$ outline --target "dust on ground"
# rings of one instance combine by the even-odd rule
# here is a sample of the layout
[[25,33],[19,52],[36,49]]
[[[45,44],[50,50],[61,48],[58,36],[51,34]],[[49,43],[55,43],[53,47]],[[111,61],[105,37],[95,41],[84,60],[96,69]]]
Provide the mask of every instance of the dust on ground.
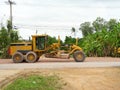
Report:
[[[62,80],[64,84],[64,86],[63,90],[119,90],[120,88],[120,68],[74,68],[68,69],[70,68],[66,68],[62,69],[31,69],[33,70],[28,69],[20,71],[18,70],[14,70],[14,71],[12,70],[0,70],[1,74],[0,72],[0,76],[1,78],[3,74],[4,79],[6,76],[6,78],[13,76],[15,76],[17,72],[19,74],[25,73],[24,74],[30,73],[45,74],[50,74],[48,75],[54,74],[58,75]],[[5,75],[5,71],[6,71],[6,74],[8,75]],[[2,73],[3,71],[4,73]]]

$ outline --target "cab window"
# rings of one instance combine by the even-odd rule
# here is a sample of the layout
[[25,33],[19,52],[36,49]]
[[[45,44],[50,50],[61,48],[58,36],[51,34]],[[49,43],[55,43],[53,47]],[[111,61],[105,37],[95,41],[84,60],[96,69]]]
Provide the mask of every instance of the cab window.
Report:
[[44,36],[42,37],[37,37],[36,40],[36,48],[40,50],[44,50],[45,48],[45,37]]

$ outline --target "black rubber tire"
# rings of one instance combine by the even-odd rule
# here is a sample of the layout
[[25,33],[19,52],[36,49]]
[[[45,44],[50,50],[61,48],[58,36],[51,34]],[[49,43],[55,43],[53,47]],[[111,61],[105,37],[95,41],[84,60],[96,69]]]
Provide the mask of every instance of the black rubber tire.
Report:
[[23,54],[21,52],[17,52],[13,54],[12,59],[14,63],[22,63],[24,59],[24,58]]
[[[37,54],[34,52],[31,51],[27,53],[25,57],[26,62],[31,63],[33,63],[37,61]],[[30,55],[31,55],[31,56],[30,57]],[[31,57],[33,58],[30,58]]]
[[[81,51],[76,51],[73,53],[73,57],[76,62],[83,62],[85,59],[85,54]],[[80,58],[77,56],[80,55]]]

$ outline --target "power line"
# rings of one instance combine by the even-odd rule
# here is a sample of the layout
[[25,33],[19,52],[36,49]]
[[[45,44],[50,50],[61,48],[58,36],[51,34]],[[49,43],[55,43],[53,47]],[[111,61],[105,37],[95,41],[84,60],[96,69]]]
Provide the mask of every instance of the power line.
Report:
[[58,27],[52,28],[41,27],[37,28],[39,27],[33,27],[27,26],[29,27],[21,26],[15,26],[20,29],[21,28],[27,29],[36,30],[36,29],[39,30],[62,30],[60,31],[65,30],[70,30],[72,28],[56,28]]
[[71,26],[59,25],[61,26],[57,25],[56,26],[44,25],[26,25],[20,24],[16,24],[15,26],[27,28],[48,28],[46,29],[53,28],[62,28],[67,29],[71,28]]

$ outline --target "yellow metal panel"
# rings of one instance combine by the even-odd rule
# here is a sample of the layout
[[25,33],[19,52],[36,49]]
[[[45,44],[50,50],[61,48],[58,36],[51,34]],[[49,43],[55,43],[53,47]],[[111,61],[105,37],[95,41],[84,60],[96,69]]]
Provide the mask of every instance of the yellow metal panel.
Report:
[[36,47],[36,43],[35,36],[32,36],[32,40],[33,46],[33,51],[35,51]]
[[18,50],[32,50],[32,46],[30,45],[26,45],[28,46],[22,45],[24,46],[10,46],[10,55],[12,55]]

